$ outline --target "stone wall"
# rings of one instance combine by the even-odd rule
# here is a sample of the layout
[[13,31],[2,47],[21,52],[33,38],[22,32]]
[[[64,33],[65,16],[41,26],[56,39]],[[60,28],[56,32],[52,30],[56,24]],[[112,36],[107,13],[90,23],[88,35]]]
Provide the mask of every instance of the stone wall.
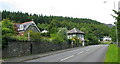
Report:
[[57,43],[45,42],[8,42],[8,46],[5,48],[3,48],[2,52],[2,56],[3,58],[14,57],[23,56],[31,54],[37,54],[51,51],[59,50],[63,49],[70,48],[70,44],[66,43],[60,43],[62,44]]
[[11,57],[22,56],[30,54],[30,42],[8,42],[8,46],[7,47],[2,49],[2,56],[5,57]]

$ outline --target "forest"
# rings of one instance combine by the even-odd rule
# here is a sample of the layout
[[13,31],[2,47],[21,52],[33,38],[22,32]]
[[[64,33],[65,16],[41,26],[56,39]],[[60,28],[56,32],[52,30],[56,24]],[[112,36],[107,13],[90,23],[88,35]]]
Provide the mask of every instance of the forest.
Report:
[[[46,34],[40,34],[40,37],[48,41],[56,42],[59,43],[66,42],[70,41],[66,39],[66,31],[70,30],[74,28],[76,28],[84,32],[85,32],[85,40],[88,46],[89,45],[93,44],[97,44],[101,43],[98,41],[105,36],[108,36],[112,38],[112,41],[115,41],[116,40],[115,31],[115,26],[111,27],[113,28],[106,26],[108,25],[98,22],[98,21],[87,18],[75,18],[71,17],[55,16],[52,15],[48,16],[40,14],[34,14],[24,13],[17,11],[19,12],[12,12],[4,10],[3,12],[2,10],[2,33],[3,31],[2,36],[4,40],[4,37],[8,37],[8,33],[9,34],[11,33],[15,38],[18,36],[15,36],[14,28],[12,28],[12,23],[21,23],[33,20],[41,31],[43,30],[47,30],[50,32]],[[21,38],[26,39],[28,39],[24,37],[26,36],[21,36]],[[36,34],[35,34],[33,35],[38,35]],[[34,38],[33,39],[34,41]]]

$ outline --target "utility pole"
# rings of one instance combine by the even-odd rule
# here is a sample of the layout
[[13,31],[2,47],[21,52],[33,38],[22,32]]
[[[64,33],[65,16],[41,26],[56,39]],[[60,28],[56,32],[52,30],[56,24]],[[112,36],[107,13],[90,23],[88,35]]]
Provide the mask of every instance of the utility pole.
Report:
[[[116,26],[116,43],[118,47],[118,35],[117,24],[117,20],[115,18]],[[114,10],[116,10],[115,4],[115,0],[114,3]]]
[[[118,11],[120,14],[120,0],[118,3]],[[119,37],[118,38],[118,47],[120,47],[120,40],[119,42],[120,37]],[[118,30],[120,28],[119,26]],[[118,37],[119,35],[118,33]],[[119,14],[118,15],[119,17]],[[117,23],[117,25],[118,25],[118,24]]]
[[[117,27],[117,23],[116,25],[116,29],[115,27],[116,33],[116,43],[118,47],[118,34]],[[114,2],[114,10],[116,10],[115,4],[116,4],[114,0],[113,4]],[[107,3],[107,1],[104,1],[104,3]],[[117,20],[115,19],[116,24],[117,22]],[[117,5],[120,6],[120,4]],[[118,6],[118,8],[119,8],[119,7]]]

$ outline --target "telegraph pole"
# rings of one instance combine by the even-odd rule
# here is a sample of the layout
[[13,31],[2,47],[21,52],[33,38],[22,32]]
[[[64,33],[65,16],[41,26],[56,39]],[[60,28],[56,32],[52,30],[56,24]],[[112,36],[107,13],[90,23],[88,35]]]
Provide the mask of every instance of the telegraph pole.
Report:
[[[116,33],[116,43],[118,47],[118,34],[117,27],[117,23],[116,25],[116,29],[115,27]],[[114,2],[114,10],[116,10],[115,4],[116,4],[114,0],[113,4]],[[120,9],[119,7],[120,5],[120,1],[118,4],[118,8]],[[104,1],[104,3],[107,3],[107,1]],[[117,22],[117,20],[115,19],[116,24]]]

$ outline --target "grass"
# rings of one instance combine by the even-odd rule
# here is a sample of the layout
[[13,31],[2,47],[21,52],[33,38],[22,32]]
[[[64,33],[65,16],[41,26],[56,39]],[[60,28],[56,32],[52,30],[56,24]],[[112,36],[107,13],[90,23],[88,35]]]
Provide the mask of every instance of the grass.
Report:
[[118,49],[117,45],[113,44],[110,44],[108,48],[108,50],[106,54],[106,57],[105,62],[118,62]]
[[113,41],[107,41],[105,42],[101,42],[101,44],[109,44]]

